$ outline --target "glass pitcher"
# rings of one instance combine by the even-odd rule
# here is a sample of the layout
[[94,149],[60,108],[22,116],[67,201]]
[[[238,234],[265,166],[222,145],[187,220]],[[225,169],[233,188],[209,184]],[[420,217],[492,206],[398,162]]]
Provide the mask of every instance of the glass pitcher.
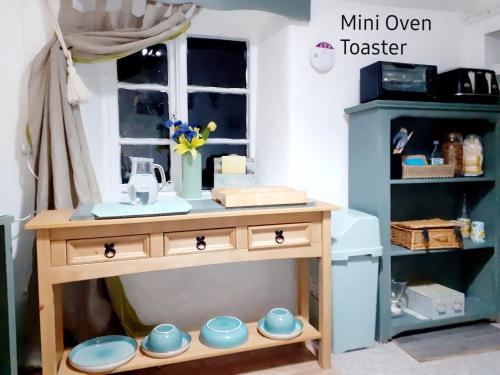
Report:
[[[162,189],[166,181],[165,174],[162,166],[153,163],[153,159],[136,157],[130,157],[132,164],[131,169],[131,173],[127,188],[130,202],[135,205],[143,205],[155,203],[157,201],[158,191]],[[158,183],[154,172],[155,168],[159,170],[162,182]]]

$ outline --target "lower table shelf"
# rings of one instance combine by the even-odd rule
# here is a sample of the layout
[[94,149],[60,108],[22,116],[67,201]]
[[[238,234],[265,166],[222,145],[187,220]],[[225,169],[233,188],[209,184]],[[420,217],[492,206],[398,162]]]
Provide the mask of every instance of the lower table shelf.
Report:
[[495,307],[482,301],[476,297],[465,297],[465,315],[463,316],[446,319],[434,320],[420,320],[411,315],[403,313],[403,315],[391,318],[391,333],[393,337],[403,332],[430,328],[448,325],[464,323],[479,320],[491,318],[495,315]]
[[[224,349],[216,349],[210,348],[202,344],[199,339],[199,331],[193,331],[189,332],[192,337],[191,347],[184,353],[176,357],[164,359],[157,359],[146,356],[139,348],[135,357],[128,363],[111,373],[116,373],[182,362],[195,360],[205,358],[225,355],[252,350],[261,349],[284,345],[313,340],[321,338],[321,334],[307,321],[302,316],[297,316],[305,326],[300,336],[293,339],[281,341],[269,339],[261,335],[257,330],[257,326],[258,322],[247,323],[249,331],[249,337],[246,343],[236,348]],[[68,361],[68,356],[71,348],[64,351],[58,373],[59,375],[66,374],[83,374],[72,368]],[[142,339],[138,339],[139,347]]]

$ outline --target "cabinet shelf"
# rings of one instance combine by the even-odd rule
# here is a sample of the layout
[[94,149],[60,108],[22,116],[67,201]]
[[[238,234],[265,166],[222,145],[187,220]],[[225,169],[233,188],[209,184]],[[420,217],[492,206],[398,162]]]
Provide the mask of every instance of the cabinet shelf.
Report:
[[457,249],[447,248],[443,249],[423,250],[410,250],[406,248],[393,244],[391,244],[390,251],[391,257],[400,256],[419,255],[432,254],[434,253],[459,252],[475,250],[490,249],[494,248],[494,243],[490,238],[483,242],[475,242],[469,239],[464,241],[464,249]]
[[495,314],[495,307],[482,301],[475,296],[465,297],[465,315],[463,316],[446,319],[430,320],[420,320],[411,315],[404,313],[402,315],[391,318],[391,332],[392,336],[398,335],[400,333],[413,330],[418,330],[463,323],[485,319],[491,319]]
[[420,184],[432,184],[455,183],[469,183],[486,182],[495,183],[495,178],[487,176],[481,176],[479,177],[466,177],[444,178],[439,178],[417,179],[391,179],[390,181],[391,185],[397,185]]
[[[258,322],[247,323],[249,333],[249,337],[246,343],[238,347],[227,349],[216,349],[210,348],[202,344],[199,339],[199,331],[193,331],[189,332],[192,338],[191,346],[186,352],[175,357],[163,359],[158,359],[149,357],[144,354],[139,348],[136,355],[130,362],[111,372],[116,373],[177,363],[205,358],[225,355],[254,350],[297,343],[321,338],[321,334],[305,319],[301,316],[296,316],[304,325],[303,332],[298,337],[288,340],[271,340],[261,335],[257,330],[257,326]],[[58,373],[58,375],[80,375],[83,373],[74,369],[68,362],[68,356],[71,350],[70,348],[64,351]],[[142,338],[137,339],[139,346],[141,342]]]

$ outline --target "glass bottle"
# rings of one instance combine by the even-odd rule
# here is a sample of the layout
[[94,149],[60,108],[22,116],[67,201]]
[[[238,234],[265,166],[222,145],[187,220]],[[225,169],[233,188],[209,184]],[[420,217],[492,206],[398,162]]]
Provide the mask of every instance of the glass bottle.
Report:
[[449,133],[447,136],[446,141],[443,143],[442,150],[444,162],[446,164],[455,164],[454,174],[456,178],[463,175],[463,139],[462,134],[458,133]]
[[460,222],[461,226],[462,238],[466,239],[470,238],[471,230],[471,221],[470,214],[467,202],[467,196],[465,192],[463,195],[461,207],[461,212],[457,220],[458,221]]
[[431,165],[443,165],[444,163],[444,161],[442,157],[439,145],[439,141],[435,140],[434,142],[433,140],[434,148],[431,155]]
[[483,174],[483,149],[480,138],[478,135],[471,134],[466,136],[464,142],[463,149],[464,171],[464,176],[479,176]]

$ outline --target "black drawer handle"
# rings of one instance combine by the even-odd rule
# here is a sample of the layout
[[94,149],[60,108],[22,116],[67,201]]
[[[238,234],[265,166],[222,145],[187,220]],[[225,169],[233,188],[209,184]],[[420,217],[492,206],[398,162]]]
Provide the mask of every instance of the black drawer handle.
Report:
[[205,241],[205,236],[197,236],[196,239],[197,243],[196,244],[196,248],[201,251],[205,249],[207,245]]
[[276,231],[275,232],[275,239],[276,243],[281,244],[283,244],[285,240],[283,233],[283,230],[278,230]]
[[104,244],[105,250],[104,254],[106,258],[112,258],[116,255],[116,251],[114,247],[116,245],[113,243],[109,243],[111,244]]

